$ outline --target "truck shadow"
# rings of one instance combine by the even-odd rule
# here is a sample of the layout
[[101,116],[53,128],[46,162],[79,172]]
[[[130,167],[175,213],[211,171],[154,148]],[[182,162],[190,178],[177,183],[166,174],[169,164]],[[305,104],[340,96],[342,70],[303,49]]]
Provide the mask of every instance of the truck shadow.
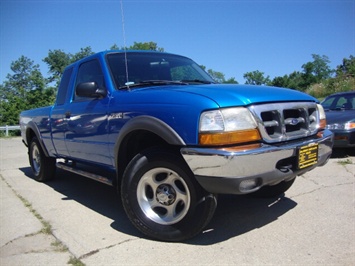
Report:
[[[214,216],[203,232],[194,238],[183,243],[197,245],[210,245],[228,240],[229,239],[244,234],[273,222],[297,205],[294,201],[284,196],[272,199],[256,198],[248,196],[224,195],[219,195],[218,200],[218,205]],[[90,209],[113,220],[111,227],[115,230],[136,237],[145,238],[142,234],[136,230],[127,217],[123,208],[120,197],[113,187],[89,179],[60,169],[57,169],[56,179],[42,184],[45,184],[63,195],[62,200],[73,200]],[[33,178],[30,167],[19,168],[28,178]]]
[[[143,237],[133,226],[126,215],[122,205],[120,197],[113,187],[104,184],[60,169],[57,170],[55,179],[41,184],[48,186],[63,195],[62,200],[67,201],[73,200],[101,215],[105,216],[113,220],[112,228],[126,234],[139,237]],[[32,171],[30,167],[20,168],[20,169],[25,175],[33,180],[33,182],[38,182],[33,179]]]
[[212,220],[202,233],[197,237],[188,241],[188,243],[198,245],[209,245],[225,241],[229,239],[249,232],[258,228],[260,228],[277,220],[278,218],[297,206],[297,203],[284,195],[276,198],[256,198],[246,195],[241,196],[235,195],[220,195],[218,198],[218,205],[216,211]]
[[333,148],[333,149],[332,153],[331,158],[346,158],[350,156],[351,157],[355,156],[355,149],[347,148]]

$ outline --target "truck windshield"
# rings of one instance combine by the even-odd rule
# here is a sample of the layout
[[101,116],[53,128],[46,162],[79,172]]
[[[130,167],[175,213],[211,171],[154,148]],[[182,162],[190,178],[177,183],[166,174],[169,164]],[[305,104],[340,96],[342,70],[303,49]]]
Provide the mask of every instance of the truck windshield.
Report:
[[[125,57],[125,53],[111,53],[107,55],[107,59],[109,68],[117,89],[122,89],[130,87],[153,86],[171,84],[179,85],[194,84],[204,84],[215,83],[213,79],[200,67],[195,62],[188,58],[170,54],[150,52],[127,52]],[[126,59],[127,57],[127,73],[126,70]]]

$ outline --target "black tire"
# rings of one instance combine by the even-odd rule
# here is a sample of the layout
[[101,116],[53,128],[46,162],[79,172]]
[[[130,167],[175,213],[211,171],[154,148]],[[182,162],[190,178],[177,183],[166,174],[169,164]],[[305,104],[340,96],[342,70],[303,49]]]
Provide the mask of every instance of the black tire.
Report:
[[293,184],[296,178],[294,178],[288,181],[283,181],[276,185],[270,186],[265,186],[263,187],[259,190],[253,193],[251,193],[252,196],[264,198],[269,198],[276,197],[282,194],[288,190]]
[[125,210],[130,220],[137,229],[150,238],[165,241],[182,241],[193,237],[199,233],[208,224],[214,213],[217,202],[213,194],[207,194],[196,181],[191,171],[181,157],[167,150],[157,149],[150,149],[134,157],[127,167],[122,180],[121,189],[122,202]]
[[37,137],[33,137],[30,143],[29,148],[29,160],[35,180],[42,182],[50,180],[54,178],[56,170],[56,158],[46,157],[38,140]]

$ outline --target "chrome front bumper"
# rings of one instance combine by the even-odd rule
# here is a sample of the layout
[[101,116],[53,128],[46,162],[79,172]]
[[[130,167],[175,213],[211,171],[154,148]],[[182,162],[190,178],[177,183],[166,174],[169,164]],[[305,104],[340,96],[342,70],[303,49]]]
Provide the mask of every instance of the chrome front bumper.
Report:
[[[333,139],[333,135],[330,130],[325,130],[321,136],[304,139],[301,141],[295,141],[279,144],[268,145],[264,144],[256,149],[234,151],[230,149],[227,150],[221,149],[185,147],[181,149],[181,153],[187,163],[202,187],[209,192],[223,194],[244,194],[256,191],[266,185],[274,185],[280,182],[290,180],[316,167],[326,164],[332,153]],[[314,143],[318,143],[318,162],[312,166],[302,169],[298,169],[297,164],[297,153],[299,148],[309,145]],[[248,180],[257,180],[257,185],[251,189],[247,191],[240,187],[241,182]]]

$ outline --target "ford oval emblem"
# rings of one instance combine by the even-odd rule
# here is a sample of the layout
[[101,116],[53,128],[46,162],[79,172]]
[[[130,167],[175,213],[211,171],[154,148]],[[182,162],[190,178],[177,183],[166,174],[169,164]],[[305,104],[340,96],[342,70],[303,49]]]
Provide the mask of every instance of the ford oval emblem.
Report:
[[297,125],[299,123],[299,119],[295,118],[293,118],[290,123],[292,125]]

